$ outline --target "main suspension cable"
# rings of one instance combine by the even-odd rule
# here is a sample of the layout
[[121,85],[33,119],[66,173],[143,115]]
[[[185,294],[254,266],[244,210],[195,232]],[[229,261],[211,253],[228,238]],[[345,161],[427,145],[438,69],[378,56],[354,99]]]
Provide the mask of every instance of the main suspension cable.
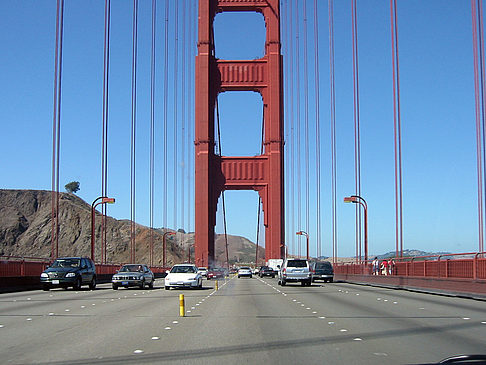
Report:
[[152,37],[151,50],[151,72],[150,79],[151,77],[150,98],[150,165],[149,169],[150,181],[149,186],[150,214],[150,242],[149,246],[150,250],[150,266],[153,266],[154,246],[154,196],[155,174],[155,160],[154,162],[155,154],[155,87],[156,43],[156,0],[152,0],[152,26],[151,33]]
[[165,7],[165,21],[164,34],[165,38],[164,51],[164,78],[163,82],[164,86],[163,113],[164,117],[163,136],[163,157],[164,161],[163,168],[163,224],[164,229],[168,229],[168,172],[168,146],[167,142],[168,138],[168,77],[169,73],[168,66],[168,57],[169,33],[168,29],[169,21],[169,0],[166,0]]
[[337,177],[336,134],[335,102],[335,78],[334,55],[334,19],[333,4],[334,0],[328,0],[328,7],[329,33],[329,46],[330,80],[330,113],[331,135],[331,183],[332,187],[331,190],[332,212],[332,249],[333,263],[336,264],[338,252],[337,247]]

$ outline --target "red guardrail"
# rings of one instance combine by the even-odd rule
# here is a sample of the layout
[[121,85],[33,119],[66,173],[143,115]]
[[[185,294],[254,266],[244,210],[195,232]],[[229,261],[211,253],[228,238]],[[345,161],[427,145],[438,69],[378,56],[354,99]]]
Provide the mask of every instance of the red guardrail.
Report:
[[[451,278],[481,280],[486,280],[486,259],[484,256],[486,252],[472,253],[448,254],[426,256],[412,257],[392,258],[395,262],[391,275],[396,276],[438,278]],[[372,261],[368,260],[367,262],[355,263],[346,262],[342,263],[338,263],[334,265],[334,270],[336,274],[372,275]],[[462,258],[457,258],[457,256],[469,256]]]
[[[0,277],[15,277],[38,276],[43,272],[50,263],[50,259],[33,257],[7,256],[0,256]],[[123,264],[96,264],[96,271],[98,275],[110,275],[115,273]],[[155,273],[164,273],[168,268],[156,266],[150,269]]]

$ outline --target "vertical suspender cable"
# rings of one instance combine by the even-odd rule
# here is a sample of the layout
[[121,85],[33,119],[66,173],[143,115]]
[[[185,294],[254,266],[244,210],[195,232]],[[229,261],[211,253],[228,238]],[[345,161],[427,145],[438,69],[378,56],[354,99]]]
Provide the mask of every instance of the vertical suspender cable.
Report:
[[136,249],[135,238],[136,233],[135,218],[136,206],[135,208],[136,198],[135,200],[136,192],[135,186],[136,180],[135,176],[136,170],[136,103],[137,99],[136,95],[137,87],[137,44],[138,22],[138,0],[133,0],[133,18],[132,41],[132,87],[131,94],[132,98],[131,102],[132,106],[131,117],[131,236],[131,254],[130,261],[135,264],[135,253]]
[[[483,133],[482,137],[483,149],[483,171],[486,171],[486,149],[483,147],[486,146],[486,124],[486,96],[485,92],[486,90],[485,71],[486,73],[485,64],[484,35],[483,24],[483,8],[482,1],[478,0],[478,15],[479,37],[479,45],[480,67],[480,74],[481,82],[480,86],[482,98],[481,108],[482,114],[482,127]],[[483,252],[484,250],[483,244],[480,245],[479,252]],[[486,186],[483,188],[486,189]]]
[[[229,253],[227,235],[227,228],[225,210],[225,202],[224,189],[221,194],[222,200],[223,219],[224,233],[225,241],[226,261],[226,265],[229,270]],[[220,126],[219,109],[218,98],[216,98],[216,107],[217,125],[218,147],[218,153],[221,158],[222,155],[221,137],[220,134]]]
[[149,188],[150,210],[150,240],[149,244],[150,252],[149,256],[150,266],[153,266],[154,242],[154,184],[155,176],[154,178],[155,166],[154,162],[155,150],[155,136],[154,132],[155,126],[154,116],[155,112],[155,70],[156,56],[155,52],[156,38],[156,0],[152,0],[152,25],[151,34],[152,38],[151,49],[151,79],[150,102],[150,177]]
[[305,220],[306,232],[309,233],[310,223],[309,225],[310,215],[310,196],[309,198],[310,190],[310,175],[309,156],[309,106],[308,89],[309,85],[308,78],[308,52],[307,41],[308,35],[307,26],[308,28],[307,19],[307,1],[304,1],[303,4],[304,25],[303,29],[304,33],[304,38],[303,42],[304,46],[304,94],[304,121],[305,155],[305,203]]
[[[300,64],[299,59],[300,55],[299,28],[299,3],[300,2],[296,1],[296,28],[295,32],[296,36],[296,108],[297,118],[296,116],[297,137],[296,135],[297,141],[296,145],[297,151],[296,157],[297,159],[297,172],[300,178],[301,164],[301,157],[300,114]],[[298,229],[301,230],[301,186],[301,180],[299,177],[297,180],[297,221]],[[298,252],[299,258],[301,255],[301,234],[298,238]]]
[[[256,244],[255,264],[257,267],[258,263],[258,259],[259,239],[260,219],[261,209],[261,205],[262,203],[260,194],[258,194],[258,204],[257,223]],[[265,119],[265,107],[263,104],[262,117],[261,142],[260,155],[263,155],[264,149],[264,141]]]
[[294,105],[294,73],[293,30],[293,11],[292,0],[290,0],[289,10],[288,11],[290,15],[289,24],[289,35],[288,39],[289,45],[289,60],[290,98],[290,145],[291,149],[290,164],[290,172],[291,178],[290,180],[291,200],[290,204],[291,208],[291,223],[290,234],[292,241],[291,255],[296,253],[295,233],[295,208],[295,152],[294,129],[295,124]]
[[[102,174],[101,185],[101,196],[108,196],[107,191],[108,151],[108,113],[109,79],[109,66],[110,44],[110,22],[111,0],[105,0],[104,29],[104,53],[103,72],[102,109],[102,159],[101,176]],[[102,208],[101,231],[101,262],[102,264],[106,262],[106,219],[107,205],[103,203]]]
[[174,57],[174,80],[173,78],[174,86],[174,104],[173,111],[174,115],[173,136],[173,164],[174,162],[173,171],[173,189],[174,193],[173,198],[174,226],[174,229],[178,229],[177,211],[178,211],[177,203],[178,191],[177,187],[178,181],[178,142],[177,138],[178,120],[178,55],[179,52],[178,47],[178,5],[179,1],[175,1],[175,19],[174,30],[175,34]]
[[[359,99],[359,85],[358,52],[357,16],[357,5],[356,0],[351,0],[352,6],[352,27],[353,49],[353,68],[354,90],[354,118],[355,140],[355,187],[356,195],[361,196],[360,165],[360,122]],[[359,204],[356,204],[356,259],[361,261],[361,210]]]
[[396,0],[390,0],[391,32],[393,71],[393,88],[394,110],[394,134],[395,156],[395,183],[396,217],[396,255],[401,257],[403,253],[403,234],[402,211],[402,170],[401,147],[401,125],[400,98],[399,69],[398,46],[397,14],[396,5]]
[[482,190],[483,185],[482,152],[483,147],[481,135],[482,136],[481,112],[480,111],[481,107],[479,87],[479,77],[478,44],[478,32],[476,0],[471,0],[472,18],[473,42],[474,73],[475,104],[476,128],[476,144],[477,160],[478,208],[478,235],[479,243],[478,252],[483,252],[483,230],[484,226],[483,209],[483,197]]
[[58,247],[59,229],[58,215],[59,211],[59,178],[60,148],[60,120],[61,102],[62,68],[63,22],[64,0],[57,0],[56,15],[56,29],[55,52],[54,90],[53,115],[52,163],[51,196],[51,260],[58,256],[59,251]]
[[185,30],[186,24],[185,20],[187,15],[185,6],[186,0],[182,0],[182,42],[181,40],[182,48],[182,58],[181,63],[182,67],[181,78],[181,93],[182,97],[181,102],[181,227],[184,228],[185,198],[185,139],[186,100],[185,84],[186,64],[186,59],[185,55],[186,45]]
[[168,35],[169,13],[169,0],[166,0],[165,15],[165,24],[164,33],[165,37],[164,52],[164,67],[163,71],[164,77],[164,89],[163,112],[164,116],[163,139],[163,161],[164,159],[163,168],[163,226],[166,230],[168,227],[167,210],[168,212],[168,146],[167,142],[168,138],[168,76],[169,72],[168,67],[168,49],[169,39]]
[[[285,213],[285,245],[287,249],[290,241],[289,228],[289,214],[290,210],[288,206],[290,201],[289,188],[290,169],[289,164],[289,116],[286,111],[284,114],[285,125],[284,129],[285,135],[284,152],[285,170],[285,200],[286,204]],[[284,105],[286,108],[289,104],[289,100],[288,96],[289,92],[288,83],[289,78],[288,65],[288,39],[287,35],[288,23],[288,7],[284,5],[283,0],[281,0],[281,8],[285,12],[284,21],[280,22],[281,28],[281,33],[283,37],[283,44],[284,48],[283,55],[284,60],[283,64],[284,70],[283,84],[284,92],[284,99],[285,97]]]
[[318,257],[322,256],[321,247],[321,223],[320,200],[320,191],[321,187],[320,178],[320,125],[320,96],[319,89],[320,85],[319,64],[319,47],[318,18],[317,13],[318,11],[317,0],[314,0],[314,49],[315,85],[314,83],[315,91],[315,112],[316,116],[315,125],[315,139],[316,185],[316,234],[317,256]]
[[331,156],[332,164],[331,168],[332,172],[332,190],[332,238],[333,244],[332,246],[333,262],[336,265],[338,252],[337,247],[337,177],[336,134],[335,102],[335,83],[334,52],[334,29],[333,0],[329,0],[328,5],[329,31],[330,81],[330,111],[331,133]]

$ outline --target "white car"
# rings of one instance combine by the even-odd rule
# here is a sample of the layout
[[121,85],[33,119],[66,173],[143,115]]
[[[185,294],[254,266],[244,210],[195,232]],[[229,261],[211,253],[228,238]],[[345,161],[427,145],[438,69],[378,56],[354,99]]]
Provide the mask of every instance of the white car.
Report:
[[240,267],[238,271],[238,278],[243,277],[247,277],[252,278],[252,270],[248,267]]
[[207,277],[208,269],[205,267],[200,267],[199,266],[198,271],[201,275],[203,277]]
[[177,287],[181,288],[185,287],[196,288],[202,288],[202,277],[198,270],[196,266],[192,264],[178,264],[173,266],[171,270],[167,274],[165,278],[165,289],[168,290],[172,287]]

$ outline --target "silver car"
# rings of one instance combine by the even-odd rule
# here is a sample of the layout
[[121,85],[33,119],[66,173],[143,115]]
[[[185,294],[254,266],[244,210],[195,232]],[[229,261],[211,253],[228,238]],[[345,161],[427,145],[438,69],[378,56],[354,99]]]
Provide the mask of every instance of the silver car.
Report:
[[129,264],[123,266],[117,273],[113,275],[112,280],[112,288],[116,290],[120,287],[132,287],[136,286],[142,289],[147,285],[152,290],[155,280],[154,275],[150,269],[147,265],[139,264]]
[[251,268],[247,267],[240,267],[238,271],[238,278],[243,277],[247,277],[252,278],[252,272]]

